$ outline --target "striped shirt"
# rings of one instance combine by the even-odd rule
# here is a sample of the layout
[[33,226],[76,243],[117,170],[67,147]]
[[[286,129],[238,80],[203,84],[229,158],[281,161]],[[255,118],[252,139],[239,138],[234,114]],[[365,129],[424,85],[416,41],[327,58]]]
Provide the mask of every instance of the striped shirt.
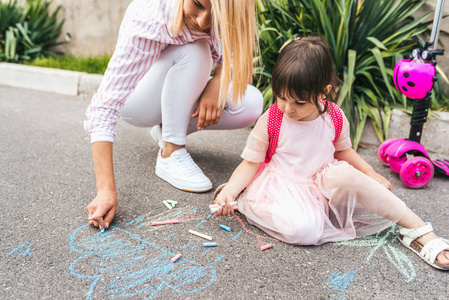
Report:
[[216,64],[222,64],[221,49],[212,29],[209,33],[192,31],[185,25],[180,35],[174,39],[170,29],[171,20],[173,13],[175,0],[135,0],[129,5],[120,28],[117,45],[99,88],[86,112],[87,119],[84,123],[84,127],[87,133],[91,134],[91,142],[105,141],[112,142],[116,133],[115,128],[120,111],[126,100],[137,84],[159,57],[161,51],[170,45],[181,45],[193,42],[200,39],[206,39],[210,46],[212,57]]

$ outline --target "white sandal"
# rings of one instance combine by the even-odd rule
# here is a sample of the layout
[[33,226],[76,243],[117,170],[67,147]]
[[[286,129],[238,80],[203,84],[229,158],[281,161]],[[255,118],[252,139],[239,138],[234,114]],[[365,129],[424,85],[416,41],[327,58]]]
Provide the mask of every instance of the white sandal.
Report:
[[442,270],[449,270],[449,265],[442,264],[436,260],[438,254],[445,250],[449,250],[449,241],[445,239],[439,238],[434,239],[426,243],[424,246],[417,242],[416,239],[428,233],[433,231],[432,225],[430,223],[426,223],[426,225],[419,228],[412,229],[402,228],[400,230],[399,240],[403,245],[411,250],[419,256],[425,261],[429,264],[435,268]]

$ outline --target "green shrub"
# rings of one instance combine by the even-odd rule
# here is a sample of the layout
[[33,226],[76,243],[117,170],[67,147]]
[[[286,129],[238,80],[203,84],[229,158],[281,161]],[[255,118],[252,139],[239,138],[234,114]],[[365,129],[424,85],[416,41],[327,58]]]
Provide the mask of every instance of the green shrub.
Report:
[[357,148],[367,117],[371,119],[379,139],[383,140],[386,136],[392,108],[411,109],[411,103],[395,89],[392,80],[393,68],[397,61],[408,56],[416,45],[418,37],[425,33],[430,22],[424,22],[431,12],[417,19],[411,16],[424,4],[425,0],[307,0],[258,0],[262,67],[256,71],[261,75],[258,85],[264,92],[265,108],[269,106],[273,100],[271,95],[270,74],[281,46],[299,36],[306,36],[313,33],[323,36],[329,43],[333,57],[337,74],[344,81],[338,102],[351,122],[351,134],[353,145]]
[[57,42],[64,21],[58,22],[57,15],[61,7],[59,6],[50,14],[51,1],[41,0],[28,0],[24,2],[17,0],[10,0],[8,1],[0,1],[0,60],[14,62],[28,61],[34,58],[45,56],[54,56],[61,53],[53,51],[52,48],[66,42]]
[[27,63],[27,64],[36,66],[52,68],[64,69],[69,70],[89,73],[96,74],[104,74],[111,56],[109,55],[105,55],[94,57],[86,57],[86,58],[69,55],[69,56],[41,58],[38,58],[32,61]]

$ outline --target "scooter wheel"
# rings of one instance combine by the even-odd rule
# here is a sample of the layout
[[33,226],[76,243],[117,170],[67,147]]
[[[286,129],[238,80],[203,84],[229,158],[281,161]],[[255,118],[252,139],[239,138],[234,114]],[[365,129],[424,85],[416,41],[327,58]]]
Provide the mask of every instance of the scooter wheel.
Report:
[[386,155],[386,150],[391,144],[391,143],[395,141],[397,139],[387,139],[379,146],[377,154],[378,154],[378,158],[384,166],[389,166],[389,158],[387,154]]
[[421,188],[427,185],[431,181],[434,176],[435,171],[432,162],[428,159],[424,157],[413,157],[405,162],[402,166],[400,172],[400,178],[403,183],[406,187],[416,189]]

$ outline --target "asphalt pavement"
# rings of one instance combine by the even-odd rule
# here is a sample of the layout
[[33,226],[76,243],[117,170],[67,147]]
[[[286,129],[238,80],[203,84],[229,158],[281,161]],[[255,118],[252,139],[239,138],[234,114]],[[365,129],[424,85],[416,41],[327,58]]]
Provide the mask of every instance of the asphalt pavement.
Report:
[[[398,242],[396,225],[374,236],[338,243],[330,243],[315,247],[292,246],[273,239],[246,221],[241,214],[222,218],[210,216],[208,205],[212,203],[213,192],[194,194],[177,190],[155,176],[154,169],[158,148],[150,137],[148,129],[136,128],[119,121],[114,147],[114,164],[119,200],[119,208],[111,228],[103,233],[87,225],[86,205],[95,197],[95,179],[90,147],[90,139],[82,127],[88,101],[74,97],[0,86],[0,299],[381,299],[449,299],[449,273],[434,269]],[[432,222],[437,234],[449,239],[449,178],[437,175],[425,189],[413,190],[403,187],[397,175],[376,160],[376,147],[368,146],[358,151],[380,173],[392,182],[394,193],[426,221]],[[204,131],[189,135],[187,142],[188,151],[216,187],[227,180],[238,163],[250,128],[231,131]],[[190,234],[191,229],[211,236],[217,247],[203,248],[204,239]],[[152,226],[152,221],[179,219],[179,224]],[[161,202],[168,198],[178,203],[171,211]],[[169,260],[179,253],[183,255],[174,264]],[[263,252],[259,246],[272,243],[272,247]],[[219,228],[220,223],[232,228],[229,232]]]

